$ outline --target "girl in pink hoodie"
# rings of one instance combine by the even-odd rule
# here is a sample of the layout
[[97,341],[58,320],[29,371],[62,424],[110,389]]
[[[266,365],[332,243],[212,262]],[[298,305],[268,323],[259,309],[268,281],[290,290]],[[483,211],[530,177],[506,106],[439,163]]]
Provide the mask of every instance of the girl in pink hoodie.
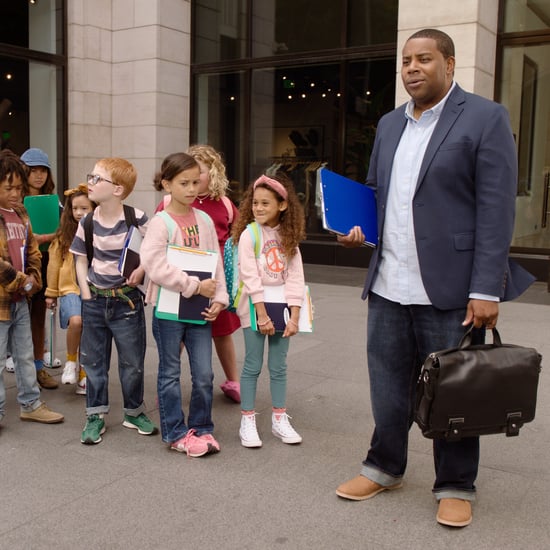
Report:
[[[141,262],[150,279],[147,289],[146,302],[155,305],[152,328],[159,355],[158,380],[157,385],[162,439],[174,450],[195,457],[219,451],[220,447],[213,435],[212,408],[213,381],[211,324],[228,304],[228,298],[217,234],[212,219],[205,213],[191,206],[199,192],[200,178],[199,166],[193,157],[184,153],[174,153],[165,158],[155,179],[154,186],[171,194],[171,200],[164,211],[157,214],[150,220],[140,251]],[[186,298],[199,295],[210,300],[201,312],[205,324],[169,319],[158,315],[157,302],[160,287],[172,291]],[[201,280],[196,276],[171,264],[167,258],[167,247],[168,243],[218,253],[214,277]],[[187,421],[182,410],[180,344],[183,340],[188,355],[192,381],[191,396]]]
[[[255,419],[255,401],[257,381],[262,368],[265,338],[268,340],[268,364],[272,402],[272,433],[286,444],[300,443],[302,438],[291,425],[286,411],[287,355],[290,337],[298,332],[298,323],[305,286],[302,260],[298,245],[305,235],[305,222],[303,208],[296,195],[291,181],[281,172],[272,178],[262,175],[247,190],[240,205],[239,216],[232,230],[233,241],[238,243],[239,278],[243,284],[243,291],[237,309],[243,331],[245,346],[245,359],[241,376],[241,422],[239,434],[243,447],[261,447],[262,443],[257,431]],[[264,289],[268,287],[284,285],[284,295],[290,314],[285,326],[280,331],[276,329],[268,313],[264,299]],[[253,304],[255,318],[251,322],[250,303]],[[250,223],[255,223],[254,231],[246,229]],[[254,242],[259,237],[260,243]]]

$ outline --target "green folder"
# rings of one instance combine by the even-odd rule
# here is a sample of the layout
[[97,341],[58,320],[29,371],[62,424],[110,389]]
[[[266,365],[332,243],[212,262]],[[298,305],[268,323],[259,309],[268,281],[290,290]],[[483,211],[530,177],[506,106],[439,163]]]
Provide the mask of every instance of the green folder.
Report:
[[[24,199],[24,205],[29,215],[33,233],[42,235],[45,234],[55,233],[59,225],[59,201],[58,197],[55,193],[54,195],[46,195],[26,196]],[[46,243],[40,246],[40,250],[47,250],[49,243]]]

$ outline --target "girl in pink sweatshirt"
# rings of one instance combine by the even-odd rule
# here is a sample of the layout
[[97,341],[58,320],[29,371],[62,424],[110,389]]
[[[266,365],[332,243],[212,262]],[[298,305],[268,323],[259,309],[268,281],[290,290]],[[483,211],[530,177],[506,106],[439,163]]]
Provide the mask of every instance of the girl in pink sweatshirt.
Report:
[[[305,286],[302,260],[298,245],[305,235],[305,222],[303,208],[296,195],[291,181],[281,172],[272,178],[262,175],[247,189],[240,206],[239,215],[232,232],[233,240],[238,243],[239,278],[243,284],[243,290],[237,309],[243,331],[245,346],[245,359],[241,376],[241,422],[239,436],[244,447],[261,447],[262,443],[257,431],[255,419],[255,401],[257,381],[262,368],[265,338],[268,340],[268,364],[272,404],[272,433],[286,444],[300,443],[302,438],[291,425],[286,411],[287,355],[290,337],[298,332],[298,323]],[[269,316],[264,299],[264,288],[283,285],[290,316],[282,330],[277,330]],[[257,224],[253,230],[246,230],[251,222]],[[251,321],[251,309],[252,302],[255,318]],[[259,236],[260,242],[255,242]]]
[[[164,211],[157,214],[150,220],[140,251],[141,263],[150,279],[147,289],[146,302],[154,305],[152,328],[159,355],[158,380],[157,385],[162,439],[174,450],[196,457],[219,451],[221,447],[213,436],[212,407],[213,380],[211,324],[228,304],[228,300],[221,256],[214,224],[207,214],[191,206],[199,191],[200,179],[199,166],[194,158],[184,153],[174,153],[165,158],[155,179],[154,186],[171,194],[171,200]],[[157,301],[159,286],[187,298],[197,295],[211,299],[202,312],[204,324],[177,320],[158,316]],[[201,279],[170,263],[167,258],[167,247],[168,243],[218,253],[214,278]],[[188,355],[191,374],[192,386],[187,423],[183,412],[180,379],[181,371],[180,344],[183,340]]]

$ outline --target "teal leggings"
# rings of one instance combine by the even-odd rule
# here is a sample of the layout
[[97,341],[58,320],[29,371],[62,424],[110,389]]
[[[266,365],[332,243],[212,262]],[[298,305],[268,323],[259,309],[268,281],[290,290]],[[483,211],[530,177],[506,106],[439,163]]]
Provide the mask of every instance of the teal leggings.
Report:
[[[245,347],[245,359],[240,380],[241,402],[241,409],[246,411],[255,409],[255,401],[258,378],[262,368],[266,336],[249,328],[243,328]],[[282,331],[268,337],[268,367],[270,375],[270,389],[273,408],[284,408],[286,404],[286,396],[287,372],[286,358],[289,346],[289,338],[282,338]]]

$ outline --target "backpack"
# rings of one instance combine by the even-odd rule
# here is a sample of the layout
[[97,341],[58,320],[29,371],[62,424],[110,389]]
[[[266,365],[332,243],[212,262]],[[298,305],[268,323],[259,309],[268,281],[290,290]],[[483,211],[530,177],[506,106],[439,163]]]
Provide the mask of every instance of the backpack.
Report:
[[[93,212],[91,212],[85,216],[84,222],[85,242],[88,264],[90,267],[93,257]],[[126,224],[128,229],[132,226],[138,227],[134,208],[128,205],[123,204],[124,215]]]
[[[238,263],[238,244],[234,243],[231,236],[224,244],[224,271],[227,290],[229,297],[229,305],[227,309],[235,313],[242,294],[243,282],[239,280]],[[261,250],[261,235],[259,226],[257,222],[252,222],[246,226],[250,232],[254,246],[255,257],[259,258]]]

